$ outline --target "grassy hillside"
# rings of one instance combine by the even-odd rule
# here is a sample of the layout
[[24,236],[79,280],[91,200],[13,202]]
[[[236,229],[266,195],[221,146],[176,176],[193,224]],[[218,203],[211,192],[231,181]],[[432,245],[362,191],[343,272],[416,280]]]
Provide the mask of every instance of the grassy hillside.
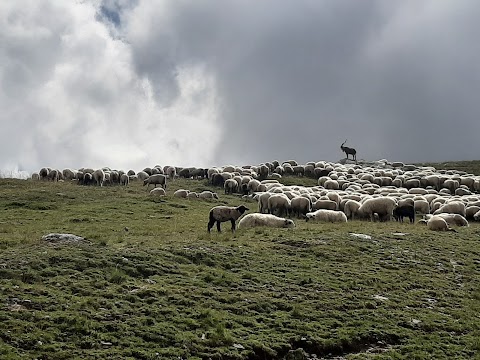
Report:
[[[199,190],[210,188],[204,181],[179,180],[171,184],[166,199],[153,201],[138,182],[126,187],[85,187],[64,183],[52,184],[18,180],[0,180],[0,354],[1,359],[286,359],[326,358],[331,359],[470,359],[480,352],[480,229],[476,224],[453,233],[434,233],[417,224],[350,222],[344,225],[308,223],[298,220],[296,229],[257,229],[229,232],[229,224],[224,223],[222,234],[206,232],[208,211],[215,204],[246,205],[256,211],[256,204],[242,202],[238,197],[220,195],[221,200],[216,202],[175,199],[171,195],[176,188]],[[88,242],[76,244],[51,244],[40,239],[50,232],[67,232],[86,237]],[[369,234],[371,239],[354,238],[351,233]]]

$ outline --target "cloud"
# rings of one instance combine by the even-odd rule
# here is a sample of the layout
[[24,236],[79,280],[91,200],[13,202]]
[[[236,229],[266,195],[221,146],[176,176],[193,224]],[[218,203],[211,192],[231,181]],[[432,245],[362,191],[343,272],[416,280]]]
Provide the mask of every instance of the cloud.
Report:
[[480,48],[472,34],[478,33],[480,6],[474,1],[448,2],[407,0],[402,2],[325,0],[277,1],[132,1],[122,0],[66,2],[44,0],[0,3],[0,39],[6,46],[0,48],[1,120],[5,126],[0,138],[0,166],[17,162],[30,169],[46,165],[59,167],[102,166],[137,168],[158,163],[194,166],[254,163],[292,158],[302,162],[321,159],[335,161],[344,157],[339,145],[347,138],[347,145],[356,148],[359,159],[389,159],[409,162],[475,159],[476,135],[480,129],[478,100]]
[[0,4],[2,43],[6,45],[0,51],[0,59],[4,65],[0,68],[1,89],[0,98],[2,131],[0,135],[0,168],[10,167],[16,163],[32,172],[43,166],[79,168],[83,166],[94,167],[109,166],[113,168],[141,168],[155,164],[209,164],[221,127],[217,122],[217,97],[214,79],[197,63],[175,67],[176,76],[172,80],[177,94],[167,104],[156,99],[154,80],[134,70],[131,45],[113,35],[109,25],[98,20],[98,5],[87,2],[76,3],[42,1],[5,3]]

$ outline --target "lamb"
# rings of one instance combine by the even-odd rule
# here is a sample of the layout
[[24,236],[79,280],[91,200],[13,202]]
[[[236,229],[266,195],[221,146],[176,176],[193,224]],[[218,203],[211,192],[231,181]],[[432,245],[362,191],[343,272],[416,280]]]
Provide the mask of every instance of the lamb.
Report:
[[298,197],[294,197],[291,201],[291,214],[298,217],[304,216],[309,212],[311,212],[311,201],[307,197],[299,196]]
[[202,192],[198,194],[198,197],[202,199],[219,199],[218,194],[215,192],[210,191],[206,190],[207,191],[202,191]]
[[285,228],[294,228],[295,224],[293,220],[287,219],[270,214],[251,213],[246,215],[240,220],[238,224],[238,228],[250,228],[262,226],[268,227]]
[[458,232],[454,229],[450,228],[448,224],[442,217],[435,215],[431,217],[431,218],[427,220],[423,219],[418,222],[426,224],[428,229],[435,231],[449,231]]
[[379,197],[375,198],[368,199],[362,204],[358,211],[366,216],[370,217],[371,221],[374,221],[374,214],[376,213],[380,219],[389,220],[393,217],[393,211],[397,204],[395,200],[389,197]]
[[216,206],[211,209],[209,213],[209,221],[207,227],[208,233],[216,222],[217,226],[217,231],[221,233],[221,228],[220,224],[223,222],[230,221],[232,226],[231,230],[234,232],[236,227],[236,220],[242,216],[245,212],[249,210],[248,208],[243,205],[237,207],[221,206]]
[[310,212],[306,214],[306,221],[313,220],[323,222],[347,222],[347,218],[344,212],[324,209],[321,209],[314,212]]
[[410,222],[410,223],[414,223],[415,219],[415,210],[414,205],[408,204],[409,205],[404,205],[396,207],[393,211],[393,215],[396,220],[400,222],[403,222],[403,218],[407,216],[409,218]]
[[148,192],[149,185],[151,184],[155,185],[154,186],[155,189],[157,184],[162,186],[165,190],[166,189],[167,183],[167,176],[160,174],[150,175],[147,179],[144,180],[143,185],[143,186],[147,185],[147,190]]
[[189,193],[189,190],[181,189],[179,189],[175,191],[173,195],[175,197],[183,198],[187,198]]

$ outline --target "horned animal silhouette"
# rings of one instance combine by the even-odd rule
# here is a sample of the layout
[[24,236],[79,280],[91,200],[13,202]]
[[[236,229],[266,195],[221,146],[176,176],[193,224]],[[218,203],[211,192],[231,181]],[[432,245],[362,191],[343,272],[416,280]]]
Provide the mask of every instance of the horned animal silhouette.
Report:
[[345,140],[341,145],[341,150],[346,154],[347,160],[349,157],[347,156],[352,155],[352,159],[356,161],[356,150],[353,148],[348,147],[344,146],[347,140]]

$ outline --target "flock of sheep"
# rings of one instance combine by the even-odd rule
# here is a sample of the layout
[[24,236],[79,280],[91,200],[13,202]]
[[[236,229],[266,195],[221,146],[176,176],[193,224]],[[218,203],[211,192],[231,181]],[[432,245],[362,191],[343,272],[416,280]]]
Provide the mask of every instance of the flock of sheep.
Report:
[[[146,168],[136,174],[132,169],[127,172],[108,169],[67,169],[60,171],[55,169],[43,168],[37,173],[32,174],[32,180],[73,181],[83,185],[127,185],[133,181],[142,181],[144,186],[154,185],[151,195],[166,196],[167,182],[179,177],[190,179],[207,179],[210,185],[222,188],[225,194],[237,194],[244,199],[258,202],[258,212],[247,214],[248,208],[244,206],[236,207],[220,206],[212,208],[209,214],[208,231],[216,224],[219,232],[221,222],[230,221],[234,231],[239,218],[238,227],[270,226],[291,228],[296,226],[292,218],[326,222],[345,222],[352,220],[389,221],[393,219],[401,222],[405,216],[414,224],[416,215],[422,215],[421,223],[425,223],[429,229],[440,231],[455,231],[451,226],[468,226],[468,221],[480,221],[480,177],[457,170],[437,170],[432,167],[409,165],[383,160],[367,163],[334,163],[323,161],[300,164],[293,160],[282,162],[274,161],[252,166],[227,166],[207,168],[182,168],[170,166]],[[174,197],[218,199],[218,193],[210,191],[196,193],[182,188],[173,193]],[[281,178],[286,175],[315,178],[317,186],[284,185]]]

